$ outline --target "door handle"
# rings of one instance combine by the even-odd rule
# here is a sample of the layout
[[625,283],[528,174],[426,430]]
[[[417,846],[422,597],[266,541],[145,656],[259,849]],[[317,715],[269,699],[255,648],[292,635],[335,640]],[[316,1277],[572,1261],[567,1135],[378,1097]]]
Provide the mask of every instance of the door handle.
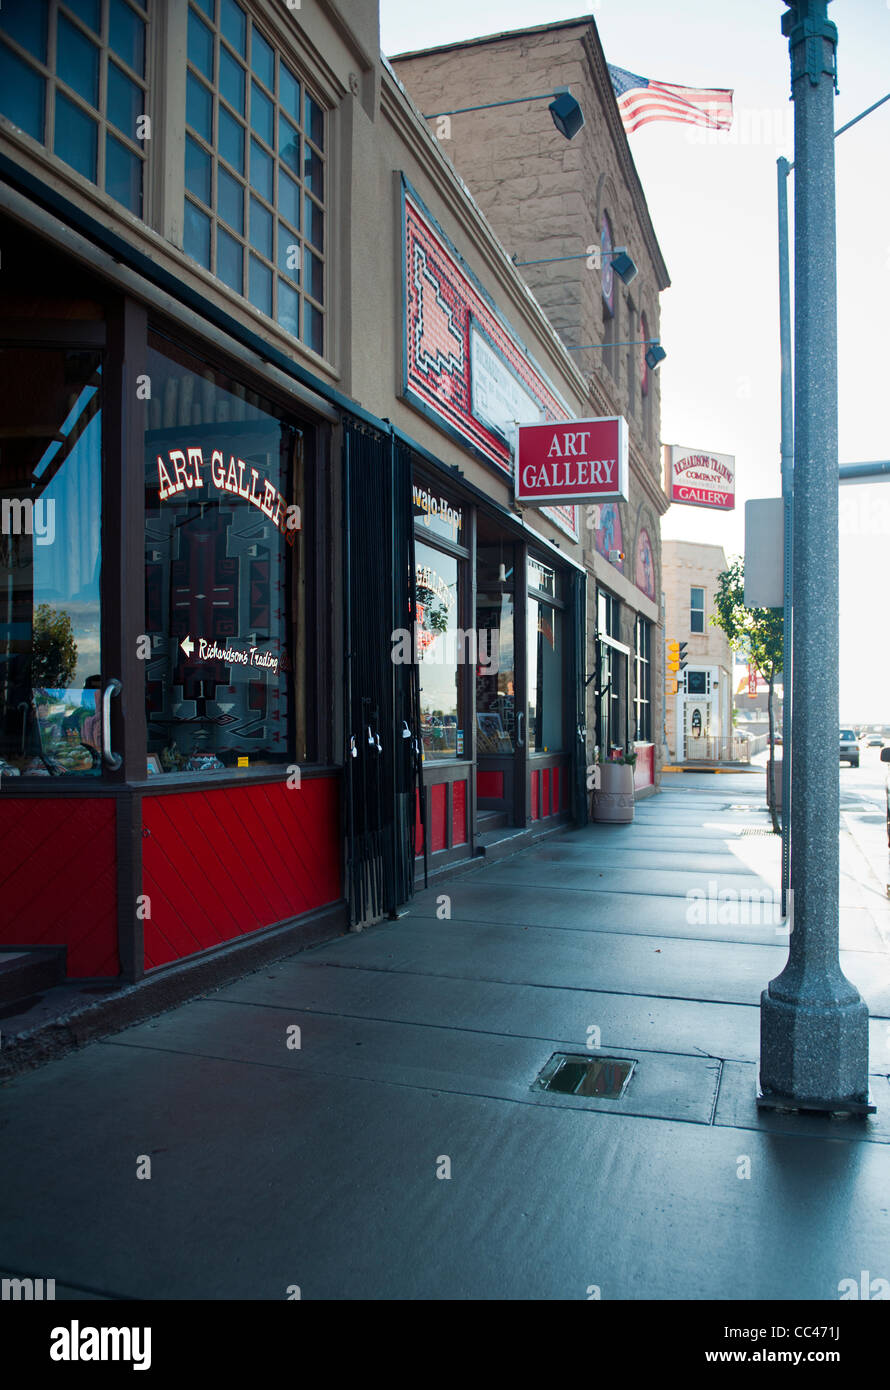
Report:
[[110,742],[111,702],[112,696],[117,695],[122,691],[122,683],[116,679],[111,679],[104,690],[102,698],[102,745],[103,757],[108,767],[115,770],[121,766],[122,759],[120,755],[112,752]]
[[525,742],[523,732],[523,722],[525,718],[524,713],[520,712],[517,717],[517,743],[518,747],[522,748],[525,746]]

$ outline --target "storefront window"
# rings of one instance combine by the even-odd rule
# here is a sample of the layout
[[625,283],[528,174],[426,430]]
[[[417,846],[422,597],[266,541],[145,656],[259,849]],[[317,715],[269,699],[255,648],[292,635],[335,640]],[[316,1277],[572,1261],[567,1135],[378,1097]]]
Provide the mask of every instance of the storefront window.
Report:
[[480,654],[476,669],[477,755],[482,756],[509,754],[514,751],[516,730],[513,568],[513,546],[500,543],[496,545],[479,545],[477,549],[477,571],[476,622]]
[[303,436],[282,411],[152,334],[147,367],[151,387],[146,438],[146,632],[151,644],[146,676],[149,773],[219,770],[307,759],[302,670],[306,647],[302,597],[305,580],[303,553]]
[[459,627],[458,559],[416,540],[416,640],[419,666],[422,742],[425,760],[465,756],[465,733],[460,707],[459,663],[466,659],[466,648],[460,650],[465,636]]
[[529,595],[528,602],[528,628],[527,645],[528,659],[529,751],[534,752],[555,752],[563,748],[563,673],[562,611]]
[[652,624],[639,616],[636,621],[635,684],[636,740],[641,741],[651,741],[652,733],[651,710],[651,644]]
[[0,417],[3,427],[0,474],[0,781],[9,776],[99,775],[101,771],[101,671],[100,614],[102,435],[100,355],[96,352],[18,347],[0,350]]

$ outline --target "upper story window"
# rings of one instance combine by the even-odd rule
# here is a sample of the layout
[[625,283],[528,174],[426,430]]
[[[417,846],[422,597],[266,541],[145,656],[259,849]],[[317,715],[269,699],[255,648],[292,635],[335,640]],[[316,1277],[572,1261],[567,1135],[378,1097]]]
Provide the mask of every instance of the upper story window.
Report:
[[690,633],[704,633],[705,629],[704,623],[705,595],[704,588],[692,587],[690,593]]
[[0,10],[0,113],[141,219],[143,210],[147,110],[147,0],[70,0],[65,5],[56,0],[15,0]]
[[184,248],[187,254],[320,355],[324,349],[325,271],[325,112],[290,65],[276,52],[236,0],[192,0],[188,16]]

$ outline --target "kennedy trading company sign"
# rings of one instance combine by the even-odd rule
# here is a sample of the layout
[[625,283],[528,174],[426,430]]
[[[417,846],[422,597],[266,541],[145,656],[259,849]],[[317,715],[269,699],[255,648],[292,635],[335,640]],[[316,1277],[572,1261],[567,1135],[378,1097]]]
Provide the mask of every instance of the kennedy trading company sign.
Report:
[[628,498],[628,434],[625,418],[618,416],[524,425],[519,425],[515,473],[515,497],[517,501],[536,506],[561,502],[574,504],[611,501]]
[[671,503],[694,505],[721,510],[733,510],[735,505],[735,456],[711,453],[679,446],[666,446],[666,491]]

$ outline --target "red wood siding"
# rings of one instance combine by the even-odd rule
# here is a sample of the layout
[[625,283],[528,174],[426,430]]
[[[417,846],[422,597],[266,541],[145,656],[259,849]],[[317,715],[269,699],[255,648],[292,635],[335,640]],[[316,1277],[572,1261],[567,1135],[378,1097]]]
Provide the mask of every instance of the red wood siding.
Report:
[[342,896],[338,779],[305,779],[298,790],[281,783],[144,797],[143,806],[143,893],[149,897],[151,915],[144,921],[145,967],[149,969],[334,902]]
[[430,787],[430,852],[434,853],[447,848],[447,788],[445,782]]
[[504,773],[492,771],[478,771],[477,776],[477,796],[485,798],[504,798]]
[[550,800],[551,788],[551,784],[550,769],[542,769],[542,816],[547,818],[551,813],[551,804]]
[[552,771],[553,787],[552,803],[554,813],[558,813],[561,809],[560,794],[561,787],[560,785],[560,767],[554,767]]
[[117,976],[120,972],[117,939],[115,804],[112,798],[8,799],[7,782],[0,803],[0,944],[67,945],[67,972],[70,977]]
[[467,781],[458,781],[453,784],[452,797],[452,845],[466,844],[468,839],[467,830],[466,802],[467,798]]
[[531,817],[534,821],[540,817],[539,806],[539,770],[533,770],[531,774]]

